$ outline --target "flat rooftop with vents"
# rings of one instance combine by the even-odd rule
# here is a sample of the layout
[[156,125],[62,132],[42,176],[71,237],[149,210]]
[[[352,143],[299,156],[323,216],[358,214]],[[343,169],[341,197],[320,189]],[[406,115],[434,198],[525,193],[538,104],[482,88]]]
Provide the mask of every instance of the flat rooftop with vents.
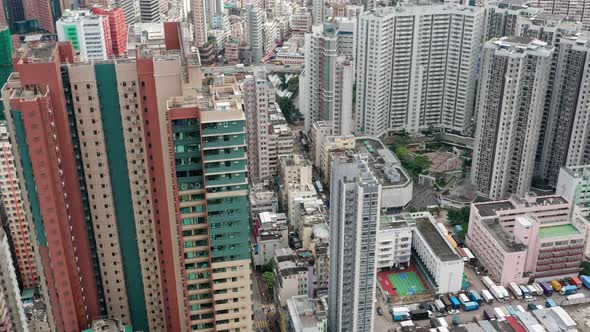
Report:
[[513,237],[500,223],[496,218],[491,220],[483,220],[482,224],[493,237],[502,247],[506,252],[516,252],[523,251],[527,248],[524,244],[513,241]]
[[416,218],[416,226],[417,230],[421,233],[425,240],[431,248],[437,255],[441,261],[448,261],[455,260],[460,258],[450,247],[446,240],[440,233],[433,224],[428,218]]

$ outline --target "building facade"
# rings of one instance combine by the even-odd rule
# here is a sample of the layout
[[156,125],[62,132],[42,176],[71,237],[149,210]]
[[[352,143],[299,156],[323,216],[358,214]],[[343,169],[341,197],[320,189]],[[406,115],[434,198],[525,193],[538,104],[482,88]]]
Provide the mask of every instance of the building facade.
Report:
[[248,151],[249,163],[249,174],[252,179],[263,179],[271,176],[269,156],[268,152],[270,143],[269,140],[269,114],[274,107],[275,97],[274,87],[266,79],[250,76],[245,79],[243,85],[244,103],[245,111],[247,115]]
[[377,238],[377,264],[379,269],[388,268],[396,268],[401,267],[410,263],[412,244],[412,240],[413,224],[403,219],[397,219],[393,216],[382,216],[380,221],[379,232]]
[[105,16],[95,15],[86,10],[67,11],[56,23],[57,34],[60,41],[67,41],[71,42],[75,52],[78,53],[82,61],[93,60],[105,60],[113,54],[111,38],[111,31],[109,19]]
[[94,14],[108,17],[110,38],[111,38],[112,52],[113,55],[118,56],[125,54],[127,51],[128,24],[126,23],[125,16],[123,11],[120,7],[112,8],[107,8],[95,7],[90,11]]
[[2,228],[0,228],[0,328],[4,331],[28,331],[28,325],[20,295],[20,292],[12,258],[8,237]]
[[12,145],[9,139],[9,135],[6,123],[0,123],[0,173],[1,177],[0,184],[0,190],[2,194],[2,205],[6,215],[10,238],[14,247],[16,258],[16,265],[20,279],[23,288],[33,288],[38,284],[37,267],[35,262],[33,238],[30,229],[30,224],[26,219],[23,203],[22,195],[17,174],[14,155],[12,153]]
[[536,38],[555,48],[551,65],[544,105],[535,163],[535,175],[545,180],[548,185],[552,187],[556,185],[560,167],[565,166],[572,134],[573,122],[580,106],[579,102],[584,99],[588,89],[584,87],[582,76],[585,69],[583,64],[589,48],[582,46],[584,37],[576,37],[581,30],[581,24],[565,16],[538,14],[531,17],[520,16],[517,20],[516,34],[525,37]]
[[353,129],[352,109],[353,95],[354,67],[351,58],[352,54],[348,54],[346,45],[339,47],[339,43],[345,44],[348,36],[353,36],[354,31],[350,31],[344,27],[340,30],[338,25],[332,22],[321,25],[313,26],[312,33],[305,33],[305,70],[303,74],[303,88],[300,95],[300,109],[304,115],[306,132],[310,130],[312,123],[319,121],[331,121],[334,135],[344,135],[352,133]]
[[532,6],[540,8],[544,12],[550,14],[557,14],[567,16],[569,16],[582,23],[585,30],[590,29],[590,13],[589,15],[590,5],[586,1],[580,0],[567,1],[561,0],[536,0],[531,2]]
[[360,15],[357,33],[358,54],[355,59],[356,77],[356,132],[372,136],[380,136],[392,130],[405,129],[411,131],[436,127],[459,133],[468,133],[473,123],[477,68],[481,44],[481,36],[484,23],[484,8],[450,5],[409,5],[405,6],[380,8]]
[[260,62],[264,55],[264,14],[261,8],[251,4],[245,6],[245,21],[244,26],[245,40],[248,46],[249,56],[250,63],[255,64]]
[[337,304],[329,306],[328,325],[330,330],[341,331],[373,331],[374,321],[374,305],[376,281],[376,259],[377,233],[379,229],[381,194],[381,186],[370,170],[367,163],[357,156],[332,161],[331,182],[330,255],[329,303]]
[[[529,191],[532,179],[538,140],[538,129],[541,125],[545,96],[553,51],[545,42],[526,37],[504,37],[500,39],[494,39],[486,43],[483,54],[482,75],[479,84],[478,116],[471,178],[478,190],[493,199],[502,198],[511,193],[522,196]],[[507,103],[503,101],[513,99],[515,102]]]
[[19,180],[25,208],[25,216],[34,226],[44,278],[40,283],[51,306],[54,324],[58,330],[79,330],[88,326],[90,318],[100,316],[99,282],[95,273],[96,261],[92,258],[91,245],[92,238],[89,234],[79,179],[77,175],[75,154],[64,90],[68,86],[63,83],[60,62],[60,53],[73,61],[73,51],[71,47],[50,43],[42,43],[28,49],[24,49],[14,55],[15,71],[2,91],[5,110]]

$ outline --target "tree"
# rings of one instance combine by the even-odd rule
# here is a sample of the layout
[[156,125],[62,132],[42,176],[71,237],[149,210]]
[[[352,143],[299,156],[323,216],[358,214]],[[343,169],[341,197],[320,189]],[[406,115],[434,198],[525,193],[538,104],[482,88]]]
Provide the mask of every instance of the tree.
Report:
[[581,263],[582,273],[580,274],[586,275],[590,275],[590,262],[586,261],[585,261]]
[[267,271],[262,274],[262,279],[268,288],[270,293],[272,294],[274,290],[275,282],[274,272]]
[[417,157],[416,155],[412,161],[408,158],[400,158],[403,166],[407,169],[410,173],[412,177],[417,177],[421,174],[423,174],[431,167],[432,163],[426,156],[418,155]]
[[293,103],[291,99],[288,97],[277,97],[277,103],[286,119],[289,123],[292,123],[297,117],[299,113],[295,108]]
[[471,207],[464,207],[459,209],[455,208],[452,208],[447,211],[447,218],[450,224],[454,226],[455,225],[462,225],[469,222],[470,208]]
[[274,260],[270,260],[269,262],[263,265],[262,265],[261,269],[262,273],[269,272],[273,272],[275,267]]
[[287,81],[288,86],[287,90],[290,92],[294,92],[298,89],[299,85],[299,77],[297,76],[293,76],[295,77],[291,77],[288,82]]
[[279,73],[278,75],[280,79],[280,80],[282,83],[286,83],[286,74],[284,73]]

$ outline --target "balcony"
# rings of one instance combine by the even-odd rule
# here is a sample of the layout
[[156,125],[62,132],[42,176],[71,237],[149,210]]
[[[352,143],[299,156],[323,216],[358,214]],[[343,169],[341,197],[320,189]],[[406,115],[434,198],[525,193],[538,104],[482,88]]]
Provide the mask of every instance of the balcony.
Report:
[[222,161],[224,161],[234,159],[245,159],[246,157],[245,149],[241,148],[240,148],[236,150],[235,149],[231,149],[228,153],[224,153],[223,151],[216,151],[219,153],[214,153],[210,152],[205,154],[205,162]]

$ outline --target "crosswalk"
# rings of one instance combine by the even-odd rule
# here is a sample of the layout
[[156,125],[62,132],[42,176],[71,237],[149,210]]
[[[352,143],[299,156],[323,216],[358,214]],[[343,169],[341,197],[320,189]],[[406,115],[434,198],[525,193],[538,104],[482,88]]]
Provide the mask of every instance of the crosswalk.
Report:
[[258,321],[254,321],[254,325],[256,329],[267,329],[269,328],[269,324],[268,321],[264,320],[265,321],[256,320]]

